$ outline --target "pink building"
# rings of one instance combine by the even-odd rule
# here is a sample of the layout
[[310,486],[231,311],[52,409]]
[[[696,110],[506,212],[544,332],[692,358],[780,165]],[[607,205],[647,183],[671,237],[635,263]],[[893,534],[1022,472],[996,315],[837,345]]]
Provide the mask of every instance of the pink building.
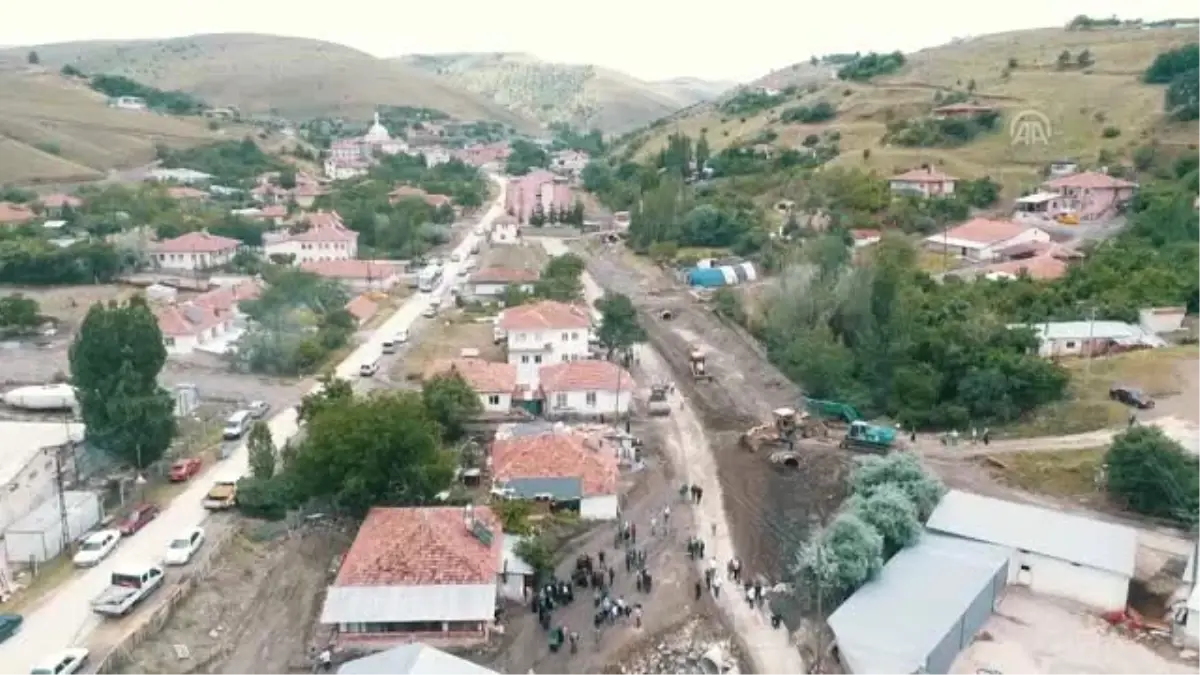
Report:
[[499,142],[486,145],[474,145],[456,152],[455,156],[465,163],[479,167],[489,164],[504,162],[512,152],[506,143]]
[[1043,184],[1043,188],[1064,197],[1066,209],[1077,214],[1082,221],[1098,220],[1115,217],[1119,211],[1119,206],[1133,198],[1139,184],[1113,177],[1103,173],[1087,171],[1054,179]]
[[563,179],[548,171],[539,169],[524,176],[510,179],[506,194],[506,211],[523,223],[529,222],[530,216],[537,210],[539,205],[544,213],[549,213],[552,209],[559,210],[572,208],[573,200],[569,184]]
[[906,171],[893,177],[889,181],[889,185],[892,192],[905,193],[918,193],[925,197],[934,197],[950,195],[954,192],[955,185],[958,179],[929,167]]

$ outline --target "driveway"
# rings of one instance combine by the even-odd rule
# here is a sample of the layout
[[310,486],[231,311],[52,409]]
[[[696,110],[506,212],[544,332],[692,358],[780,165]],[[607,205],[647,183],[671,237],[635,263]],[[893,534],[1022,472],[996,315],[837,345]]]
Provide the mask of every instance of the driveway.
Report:
[[[106,588],[114,571],[161,561],[169,541],[187,528],[204,524],[209,515],[200,503],[214,481],[234,481],[247,474],[247,449],[241,442],[228,458],[214,465],[195,479],[185,491],[149,525],[121,545],[105,562],[74,577],[28,614],[19,633],[0,645],[0,672],[10,673],[25,672],[57,651],[72,646],[87,646],[89,635],[102,620],[90,610],[90,600]],[[454,282],[460,263],[448,263],[444,282],[432,293],[424,293],[411,297],[335,369],[337,376],[357,382],[360,363],[378,358],[383,340],[403,329],[409,329],[428,303],[445,295]],[[280,447],[298,432],[296,407],[291,407],[278,413],[268,421],[276,446]],[[493,220],[503,212],[504,188],[497,202],[480,221],[489,229]],[[478,235],[467,234],[456,250],[465,261]],[[188,572],[170,570],[165,574],[169,585]],[[146,613],[140,612],[126,621],[144,620]],[[93,658],[103,658],[104,654],[94,654]]]

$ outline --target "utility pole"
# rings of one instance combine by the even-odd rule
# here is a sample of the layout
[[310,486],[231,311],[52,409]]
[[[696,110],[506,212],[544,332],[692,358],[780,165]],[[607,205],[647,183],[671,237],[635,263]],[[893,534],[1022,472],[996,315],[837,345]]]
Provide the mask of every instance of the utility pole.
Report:
[[66,433],[64,443],[55,449],[55,483],[58,500],[61,534],[64,550],[69,554],[73,554],[73,542],[70,533],[69,520],[64,488],[63,465],[63,454],[69,451],[72,446],[71,425],[71,416],[64,416],[64,426]]
[[1089,326],[1087,347],[1087,351],[1085,359],[1085,388],[1090,382],[1090,363],[1092,359],[1094,335],[1096,309],[1093,305],[1089,310]]

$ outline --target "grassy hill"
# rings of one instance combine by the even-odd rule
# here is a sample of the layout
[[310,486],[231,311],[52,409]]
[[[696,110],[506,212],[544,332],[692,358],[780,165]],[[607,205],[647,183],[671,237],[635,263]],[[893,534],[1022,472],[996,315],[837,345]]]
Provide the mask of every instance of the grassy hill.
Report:
[[[637,157],[646,157],[664,146],[667,135],[678,130],[696,138],[704,131],[714,149],[769,139],[772,146],[799,148],[807,135],[838,132],[841,152],[833,164],[868,167],[885,174],[931,162],[952,175],[968,178],[990,175],[1003,183],[1009,196],[1020,186],[1036,180],[1039,171],[1048,161],[1069,156],[1092,164],[1102,157],[1127,157],[1132,149],[1151,141],[1196,147],[1198,124],[1168,122],[1161,113],[1165,87],[1141,84],[1140,75],[1158,53],[1197,40],[1194,28],[1171,28],[1068,31],[1064,28],[1047,28],[975,37],[911,54],[902,70],[864,83],[838,81],[835,67],[805,63],[777,70],[753,84],[777,89],[796,88],[772,108],[745,115],[721,110],[719,103],[696,107],[627,137],[624,149]],[[888,122],[928,116],[940,91],[943,97],[955,91],[980,104],[997,107],[1002,114],[997,129],[956,148],[917,148],[882,144]],[[1025,111],[1038,111],[1049,119],[1053,132],[1047,145],[1013,145],[1009,131],[1011,121]],[[795,106],[810,106],[822,100],[836,107],[836,118],[820,124],[781,123],[780,112]],[[1087,49],[1095,62],[1087,68],[1057,69],[1056,60],[1065,49],[1073,55]]]
[[[237,105],[244,114],[274,113],[296,118],[339,115],[367,118],[380,104],[433,108],[465,120],[494,120],[528,131],[537,128],[530,121],[493,102],[393,60],[380,59],[345,46],[307,39],[253,34],[218,34],[159,40],[78,42],[35,46],[43,64],[57,67],[69,63],[89,74],[102,73],[123,75],[160,89],[176,89],[197,95],[211,105]],[[31,47],[22,47],[0,53],[0,59],[23,60]]]
[[155,144],[162,143],[172,147],[187,147],[227,138],[227,132],[210,130],[205,120],[168,117],[152,113],[109,109],[105,98],[83,84],[37,67],[0,67],[0,151],[0,184],[84,181],[103,178],[108,169],[138,165],[155,159]]
[[511,53],[461,53],[463,54],[413,55],[402,57],[401,62],[424,70],[452,83],[544,123],[565,122],[580,128],[597,128],[607,132],[625,132],[701,101],[710,100],[727,88],[726,83],[713,83],[690,78],[655,83],[643,81],[622,73],[593,66],[549,63],[527,54]]

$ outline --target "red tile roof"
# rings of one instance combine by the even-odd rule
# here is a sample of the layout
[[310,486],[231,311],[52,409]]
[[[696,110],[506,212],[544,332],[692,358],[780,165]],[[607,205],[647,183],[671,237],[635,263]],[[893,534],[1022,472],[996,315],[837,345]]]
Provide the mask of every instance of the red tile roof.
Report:
[[553,301],[543,301],[506,309],[501,316],[499,324],[502,329],[523,331],[543,329],[588,328],[591,324],[590,315],[585,308]]
[[594,449],[577,433],[549,433],[544,435],[496,440],[492,446],[492,473],[494,480],[501,482],[521,478],[581,478],[585,497],[616,494],[619,472],[615,450],[608,448]]
[[1044,253],[1027,259],[1015,260],[989,265],[979,270],[985,274],[991,273],[1018,276],[1023,271],[1031,278],[1037,280],[1049,280],[1058,279],[1067,273],[1068,263],[1048,253]]
[[152,247],[154,252],[161,253],[212,253],[228,251],[237,249],[242,243],[238,240],[226,237],[210,234],[204,231],[194,231],[175,238],[155,243]]
[[1010,239],[1032,228],[1029,226],[1006,220],[992,220],[984,218],[975,218],[963,224],[948,230],[943,234],[933,235],[927,238],[930,242],[944,238],[964,240],[981,244],[990,244]]
[[1067,188],[1084,189],[1109,189],[1136,188],[1138,184],[1113,177],[1106,174],[1090,171],[1065,176],[1048,181],[1042,185],[1055,189]]
[[858,240],[864,240],[876,238],[881,238],[882,232],[877,229],[853,229],[850,231],[853,239]]
[[368,320],[378,312],[379,305],[375,302],[366,294],[361,294],[350,301],[345,308],[355,319],[361,323]]
[[191,303],[185,303],[181,305],[168,305],[157,307],[154,310],[158,325],[163,335],[173,337],[195,336],[203,331],[223,323],[227,319],[227,314],[213,309]]
[[365,260],[351,259],[336,260],[310,261],[301,263],[301,269],[328,278],[367,280],[385,280],[394,277],[397,273],[395,267]]
[[315,225],[304,231],[289,235],[286,240],[299,242],[316,243],[350,242],[358,239],[359,233],[344,227],[339,223],[317,226]]
[[171,198],[179,200],[192,199],[205,199],[210,195],[205,191],[190,187],[169,187],[166,192]]
[[307,223],[311,228],[315,228],[335,226],[340,226],[344,227],[343,219],[337,211],[316,211],[299,214],[296,220],[303,223]]
[[84,202],[81,198],[71,195],[63,193],[53,193],[55,194],[45,195],[38,200],[43,207],[56,209],[65,207],[78,208],[82,206]]
[[898,182],[917,183],[933,183],[954,182],[959,179],[931,168],[924,168],[914,169],[891,177],[890,181]]
[[520,268],[488,267],[479,270],[469,278],[470,283],[483,284],[495,284],[528,283],[536,282],[540,276],[537,271]]
[[255,217],[260,218],[285,218],[288,214],[287,207],[281,204],[272,204],[263,207]]
[[234,310],[241,301],[254,299],[259,297],[263,291],[263,287],[258,281],[250,280],[231,286],[219,287],[195,297],[191,302],[197,305],[222,312],[229,312]]
[[425,586],[494,583],[502,565],[503,536],[498,518],[486,507],[472,507],[471,517],[491,530],[494,536],[490,546],[482,543],[468,528],[466,511],[461,507],[373,508],[360,527],[356,539],[344,558],[335,581],[334,586]]
[[0,201],[0,224],[20,224],[30,221],[36,217],[32,210],[24,205]]
[[629,372],[612,362],[599,360],[580,360],[544,366],[539,369],[540,386],[547,393],[582,391],[608,391],[613,392],[619,389],[628,391],[634,387],[634,381]]
[[426,379],[453,372],[459,374],[476,392],[485,394],[496,393],[512,393],[516,387],[517,372],[516,366],[508,363],[492,362],[476,358],[464,358],[440,361],[433,364],[425,373]]

